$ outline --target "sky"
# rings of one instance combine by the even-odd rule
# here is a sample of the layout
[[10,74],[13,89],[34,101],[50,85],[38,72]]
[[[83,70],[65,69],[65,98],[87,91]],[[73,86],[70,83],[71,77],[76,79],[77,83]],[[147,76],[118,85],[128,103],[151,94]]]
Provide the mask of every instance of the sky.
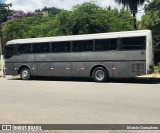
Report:
[[[92,0],[0,0],[2,4],[3,2],[9,4],[7,3],[12,3],[12,5],[11,9],[18,10],[22,10],[26,12],[31,11],[35,11],[36,9],[40,9],[46,6],[47,7],[55,7],[68,10],[72,9],[73,6],[77,4],[80,4],[84,2],[88,2]],[[113,1],[115,0],[96,0],[97,4],[103,7],[105,7],[110,6],[114,8],[115,7],[119,8],[122,7],[118,5]],[[143,7],[139,7],[139,13],[137,14],[137,18],[140,19],[140,17],[144,14]]]

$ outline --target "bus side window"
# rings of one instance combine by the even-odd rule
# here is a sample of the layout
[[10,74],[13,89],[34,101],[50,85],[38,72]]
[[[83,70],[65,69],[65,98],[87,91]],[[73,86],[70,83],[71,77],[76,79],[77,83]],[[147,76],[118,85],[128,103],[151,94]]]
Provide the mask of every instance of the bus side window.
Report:
[[95,41],[95,51],[106,51],[113,50],[117,50],[117,39],[99,39]]
[[122,49],[125,50],[140,50],[145,49],[146,37],[144,36],[140,36],[142,37],[128,37],[122,38],[123,45]]
[[79,41],[73,41],[72,44],[72,51],[75,52],[82,52],[89,51],[93,51],[93,40],[81,40]]
[[69,41],[66,41],[62,42],[52,42],[51,45],[51,52],[56,52],[54,53],[59,52],[70,52],[70,42]]
[[19,44],[18,47],[18,53],[20,54],[24,54],[31,53],[31,44]]
[[14,54],[14,45],[8,45],[10,46],[6,46],[5,49],[5,58],[11,58]]
[[50,51],[50,46],[48,42],[44,43],[33,43],[32,46],[32,52],[35,53],[49,53]]
[[83,40],[84,50],[85,51],[93,51],[93,40],[85,40],[84,42]]

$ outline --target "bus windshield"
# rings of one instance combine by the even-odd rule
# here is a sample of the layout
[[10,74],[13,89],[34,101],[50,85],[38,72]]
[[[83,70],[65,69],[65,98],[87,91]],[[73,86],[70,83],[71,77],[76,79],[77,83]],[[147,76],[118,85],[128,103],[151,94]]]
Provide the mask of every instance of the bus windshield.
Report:
[[4,54],[5,58],[9,58],[13,56],[14,52],[14,45],[9,45],[11,46],[6,46],[5,49],[5,53]]

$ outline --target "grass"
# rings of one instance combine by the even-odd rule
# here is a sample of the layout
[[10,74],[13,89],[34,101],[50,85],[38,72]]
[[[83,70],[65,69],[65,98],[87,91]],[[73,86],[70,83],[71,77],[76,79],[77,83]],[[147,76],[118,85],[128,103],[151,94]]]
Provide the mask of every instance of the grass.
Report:
[[158,66],[154,66],[154,73],[159,73],[159,67]]

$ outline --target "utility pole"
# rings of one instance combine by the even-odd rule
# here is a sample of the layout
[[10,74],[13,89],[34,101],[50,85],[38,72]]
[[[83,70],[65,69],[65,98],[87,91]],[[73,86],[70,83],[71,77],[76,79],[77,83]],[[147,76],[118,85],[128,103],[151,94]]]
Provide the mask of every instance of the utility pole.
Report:
[[0,57],[1,61],[0,59],[1,63],[0,61],[1,67],[0,76],[4,76],[3,69],[4,69],[4,65],[3,52],[3,47],[4,45],[3,46],[2,35],[2,27],[3,19],[2,19],[4,16],[5,15],[3,11],[6,10],[8,15],[9,9],[10,6],[11,8],[12,4],[1,4],[0,2],[0,51],[1,59]]

